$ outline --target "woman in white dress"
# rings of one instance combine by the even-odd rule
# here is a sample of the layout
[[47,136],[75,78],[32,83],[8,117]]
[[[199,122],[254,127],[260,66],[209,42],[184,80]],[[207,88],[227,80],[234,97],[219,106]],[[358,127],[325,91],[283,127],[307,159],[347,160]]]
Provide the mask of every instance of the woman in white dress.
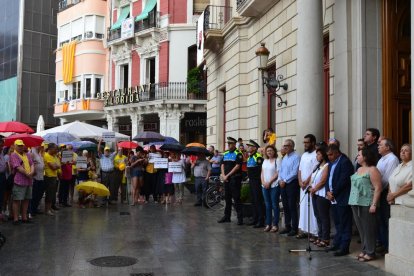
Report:
[[404,144],[401,148],[400,153],[400,157],[402,161],[400,165],[394,170],[389,178],[389,192],[387,197],[387,201],[391,204],[402,204],[404,198],[408,197],[407,193],[412,189],[412,146],[409,144]]
[[175,189],[175,193],[176,203],[181,204],[183,200],[184,192],[184,184],[186,181],[185,163],[185,159],[182,159],[180,153],[175,153],[172,158],[172,162],[177,162],[181,164],[181,172],[173,172],[172,182],[174,185]]

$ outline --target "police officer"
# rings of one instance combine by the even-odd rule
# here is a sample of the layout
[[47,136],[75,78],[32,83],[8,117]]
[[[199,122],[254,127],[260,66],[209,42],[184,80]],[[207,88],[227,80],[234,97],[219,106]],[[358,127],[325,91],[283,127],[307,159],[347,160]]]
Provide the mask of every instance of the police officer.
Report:
[[253,210],[253,220],[247,225],[253,225],[254,228],[259,228],[264,227],[264,203],[261,184],[261,168],[264,160],[261,154],[260,155],[257,151],[260,146],[253,140],[249,140],[247,144],[248,147],[249,157],[247,161],[247,166],[249,182],[252,200]]
[[237,214],[238,221],[237,225],[243,225],[242,211],[240,202],[241,184],[242,177],[241,172],[241,168],[243,161],[243,157],[241,153],[236,149],[236,144],[237,140],[231,137],[227,137],[228,150],[224,152],[223,159],[221,165],[221,178],[224,182],[225,192],[225,207],[224,216],[217,222],[220,223],[230,222],[232,203],[232,199],[233,199]]

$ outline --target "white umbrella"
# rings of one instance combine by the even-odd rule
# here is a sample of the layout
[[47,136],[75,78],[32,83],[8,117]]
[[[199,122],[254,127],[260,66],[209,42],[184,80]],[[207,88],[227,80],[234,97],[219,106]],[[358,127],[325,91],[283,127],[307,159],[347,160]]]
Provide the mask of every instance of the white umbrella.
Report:
[[[70,123],[59,126],[36,133],[36,135],[43,136],[49,133],[66,132],[76,136],[80,138],[93,138],[98,140],[102,137],[102,133],[108,132],[108,129],[101,128],[96,126],[81,122],[76,121],[71,123]],[[129,140],[129,136],[116,132],[115,131],[115,136],[117,140]]]
[[39,115],[39,119],[38,117],[36,132],[38,133],[42,131],[44,131],[45,125],[45,123],[42,115]]

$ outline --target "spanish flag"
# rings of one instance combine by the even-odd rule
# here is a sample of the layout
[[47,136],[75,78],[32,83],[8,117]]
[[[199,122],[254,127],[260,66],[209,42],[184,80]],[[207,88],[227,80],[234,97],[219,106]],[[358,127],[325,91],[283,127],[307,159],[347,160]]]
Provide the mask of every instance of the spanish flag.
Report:
[[64,44],[62,48],[63,62],[63,80],[64,84],[68,84],[72,82],[74,67],[74,59],[76,47],[76,40],[68,43]]

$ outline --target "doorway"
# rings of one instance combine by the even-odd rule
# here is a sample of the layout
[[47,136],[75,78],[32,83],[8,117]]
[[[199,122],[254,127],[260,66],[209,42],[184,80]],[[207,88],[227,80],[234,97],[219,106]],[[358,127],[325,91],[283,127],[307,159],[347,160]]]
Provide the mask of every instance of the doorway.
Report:
[[390,138],[394,141],[397,152],[403,143],[412,143],[411,134],[411,38],[411,25],[410,4],[410,0],[383,0],[383,103],[383,129],[384,135]]

